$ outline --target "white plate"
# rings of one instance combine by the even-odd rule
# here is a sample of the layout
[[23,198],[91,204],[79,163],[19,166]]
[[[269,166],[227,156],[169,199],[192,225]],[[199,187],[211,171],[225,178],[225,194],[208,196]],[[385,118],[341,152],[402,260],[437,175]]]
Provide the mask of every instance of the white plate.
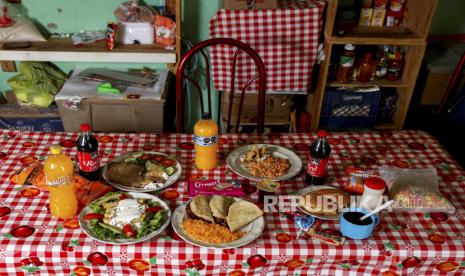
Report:
[[[181,166],[179,162],[174,158],[166,154],[158,152],[148,151],[142,152],[136,152],[128,153],[124,155],[118,157],[110,161],[104,166],[102,171],[102,175],[106,182],[110,184],[116,188],[124,191],[135,192],[151,192],[160,190],[165,188],[171,185],[176,182],[179,178],[181,174]],[[176,161],[176,172],[167,179],[163,184],[159,184],[155,185],[149,184],[144,188],[132,187],[128,186],[118,183],[109,181],[109,179],[107,175],[108,165],[113,162],[119,162],[131,157],[136,154],[150,154],[159,155]]]
[[[304,213],[321,219],[328,220],[338,220],[340,216],[340,212],[335,215],[326,215],[318,214],[311,212],[308,210],[303,206],[299,205],[298,207],[300,211],[304,212]],[[325,185],[320,185],[318,186],[310,186],[299,191],[299,196],[303,196],[311,192],[323,189],[336,189],[336,187],[329,186]]]
[[168,225],[170,221],[171,217],[171,211],[168,205],[162,200],[155,196],[148,194],[142,193],[128,192],[127,194],[133,198],[140,199],[149,199],[158,202],[163,208],[167,210],[167,215],[166,220],[157,231],[152,232],[145,236],[138,239],[125,239],[107,240],[103,240],[93,235],[89,228],[88,223],[84,220],[84,216],[89,213],[93,213],[92,209],[87,205],[80,213],[78,220],[81,228],[86,234],[94,239],[104,243],[111,244],[131,244],[145,241],[151,239],[161,233]]
[[[236,149],[229,154],[226,160],[227,165],[232,171],[241,176],[249,179],[258,181],[260,180],[267,179],[275,181],[287,180],[299,174],[302,168],[302,161],[300,157],[292,151],[286,148],[280,146],[269,144],[251,144]],[[262,147],[266,147],[267,152],[271,153],[273,157],[285,158],[289,160],[290,164],[290,167],[287,173],[281,176],[272,179],[264,177],[259,177],[251,175],[247,170],[247,166],[245,162],[241,161],[241,156],[245,153],[251,150],[254,146],[258,148]]]
[[[220,248],[218,249],[236,248],[250,243],[256,239],[261,236],[264,228],[264,217],[262,216],[256,219],[247,225],[238,230],[242,231],[247,233],[244,237],[233,242],[220,244],[212,244],[192,239],[183,231],[182,223],[185,217],[186,208],[190,201],[178,207],[174,212],[171,220],[172,226],[175,232],[184,240],[189,243],[200,247],[209,248]],[[236,201],[240,201],[241,199],[235,198]]]

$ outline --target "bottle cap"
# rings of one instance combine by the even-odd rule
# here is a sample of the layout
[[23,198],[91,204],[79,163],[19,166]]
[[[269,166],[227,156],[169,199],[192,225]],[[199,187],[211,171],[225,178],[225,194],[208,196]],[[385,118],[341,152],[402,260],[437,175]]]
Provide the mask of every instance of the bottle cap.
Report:
[[210,120],[211,118],[210,113],[206,112],[205,111],[202,115],[202,119],[205,120]]
[[61,154],[62,152],[62,147],[59,145],[52,145],[50,148],[51,153],[54,154]]
[[80,130],[84,132],[88,132],[92,129],[91,128],[90,124],[86,123],[84,123],[80,125]]
[[328,132],[325,130],[318,130],[317,135],[319,136],[317,137],[321,137],[323,138],[328,136]]
[[355,46],[352,44],[345,44],[344,49],[350,51],[351,51],[355,50]]
[[365,185],[370,188],[376,190],[384,190],[386,185],[385,181],[382,179],[378,177],[370,177],[365,180]]

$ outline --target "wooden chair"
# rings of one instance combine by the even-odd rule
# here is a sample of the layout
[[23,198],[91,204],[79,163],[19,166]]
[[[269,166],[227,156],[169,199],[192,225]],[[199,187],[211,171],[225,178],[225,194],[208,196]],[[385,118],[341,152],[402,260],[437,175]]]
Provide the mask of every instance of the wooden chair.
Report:
[[264,111],[265,105],[266,73],[264,64],[257,52],[246,44],[234,39],[228,38],[213,38],[202,42],[194,46],[186,52],[180,63],[177,71],[176,90],[177,126],[177,132],[183,132],[184,110],[184,104],[183,81],[185,78],[194,85],[195,90],[197,90],[201,107],[201,113],[205,112],[203,101],[201,86],[194,80],[190,77],[185,75],[185,69],[190,59],[195,55],[200,53],[205,62],[206,68],[206,83],[208,103],[208,112],[212,115],[211,99],[210,76],[210,62],[207,55],[204,51],[206,47],[218,45],[227,45],[236,47],[232,62],[231,79],[231,88],[229,102],[228,115],[226,125],[226,132],[230,132],[231,117],[231,113],[233,101],[233,96],[235,93],[235,83],[234,79],[236,72],[237,59],[240,53],[243,52],[253,59],[257,69],[257,73],[245,82],[244,86],[241,89],[240,99],[235,128],[235,132],[238,132],[245,91],[254,81],[258,79],[258,94],[257,133],[263,133],[264,129]]

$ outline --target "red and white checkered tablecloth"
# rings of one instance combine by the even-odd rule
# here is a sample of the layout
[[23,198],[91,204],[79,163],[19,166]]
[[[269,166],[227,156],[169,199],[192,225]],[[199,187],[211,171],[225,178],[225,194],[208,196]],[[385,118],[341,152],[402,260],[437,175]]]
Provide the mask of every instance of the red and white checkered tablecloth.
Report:
[[[322,21],[323,2],[309,1],[281,1],[281,8],[270,10],[219,10],[210,21],[210,38],[233,38],[248,44],[259,53],[265,65],[267,74],[267,92],[305,92],[309,89],[313,67],[316,59]],[[227,46],[213,46],[210,52],[215,89],[223,91],[231,91],[230,82],[232,65],[235,48]],[[255,64],[246,54],[241,54],[238,58],[235,81],[236,89],[242,90],[246,82],[256,73]],[[258,91],[255,82],[248,91]]]
[[[453,275],[465,275],[465,173],[435,139],[426,133],[413,131],[370,133],[333,133],[329,140],[332,150],[329,166],[329,185],[339,186],[343,184],[344,166],[354,164],[374,169],[382,165],[386,165],[416,168],[435,167],[438,172],[441,192],[457,207],[457,213],[442,221],[427,213],[390,212],[382,215],[381,222],[370,239],[362,240],[349,240],[342,246],[331,246],[316,240],[295,239],[296,229],[292,221],[284,215],[277,213],[265,213],[266,226],[263,235],[254,242],[234,250],[221,250],[198,248],[178,239],[169,229],[156,238],[142,243],[130,245],[109,245],[97,242],[87,236],[79,229],[69,229],[73,221],[63,222],[51,217],[46,207],[48,193],[43,191],[33,197],[22,197],[23,187],[10,184],[9,177],[17,170],[24,167],[23,163],[28,156],[42,160],[47,156],[49,145],[77,139],[77,134],[69,133],[48,134],[35,132],[5,131],[0,132],[0,275],[20,274],[32,268],[42,275],[50,274],[69,275],[78,267],[81,271],[107,275],[139,274],[128,265],[136,260],[148,265],[149,272],[153,275],[199,275],[185,267],[187,261],[198,259],[206,266],[197,272],[201,275],[419,275],[438,275],[440,271],[451,270]],[[99,134],[100,148],[103,163],[126,152],[144,150],[155,150],[167,153],[175,157],[181,162],[183,170],[180,180],[167,190],[181,194],[177,199],[166,200],[173,210],[179,204],[188,201],[186,186],[187,179],[207,178],[227,181],[242,178],[227,170],[224,161],[229,152],[241,145],[252,143],[272,143],[293,149],[305,160],[307,146],[314,140],[315,135],[299,134],[276,134],[261,136],[242,134],[221,136],[219,150],[220,163],[217,169],[207,172],[197,171],[193,166],[192,136],[183,134]],[[292,194],[305,187],[304,171],[296,177],[282,183],[281,194]],[[17,238],[8,234],[15,226],[32,226],[33,234],[25,238]],[[247,259],[257,253],[268,260],[264,266],[254,269],[247,267]],[[109,259],[103,266],[87,262],[87,256],[98,251]],[[338,229],[338,221],[325,221],[319,229]],[[32,257],[37,265],[21,266],[20,261]],[[65,153],[75,157],[75,148],[65,148]],[[251,200],[257,200],[257,194],[247,196]]]

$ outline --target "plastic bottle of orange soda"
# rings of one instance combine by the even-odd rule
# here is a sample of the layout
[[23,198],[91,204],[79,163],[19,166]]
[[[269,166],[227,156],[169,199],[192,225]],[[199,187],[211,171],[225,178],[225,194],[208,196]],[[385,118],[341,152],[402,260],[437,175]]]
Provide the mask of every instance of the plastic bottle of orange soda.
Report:
[[73,217],[77,213],[78,207],[78,201],[77,201],[73,175],[74,175],[74,169],[73,164],[70,158],[62,153],[62,148],[58,145],[53,145],[50,147],[51,155],[46,160],[44,164],[45,179],[48,186],[49,193],[49,205],[52,216],[64,219]]
[[197,122],[194,126],[194,133],[195,155],[195,164],[198,170],[210,170],[214,169],[217,165],[218,133],[218,125],[212,120],[209,113],[202,114],[202,119]]

